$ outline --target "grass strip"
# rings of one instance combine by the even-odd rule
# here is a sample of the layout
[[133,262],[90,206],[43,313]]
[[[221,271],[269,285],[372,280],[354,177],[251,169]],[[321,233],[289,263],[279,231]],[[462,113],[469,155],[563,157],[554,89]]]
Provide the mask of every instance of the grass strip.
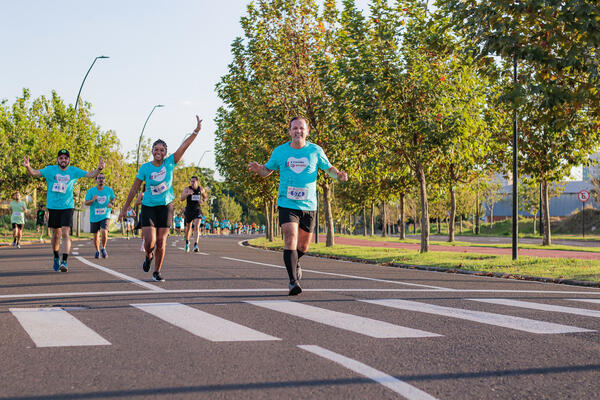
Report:
[[[421,254],[414,250],[376,247],[341,245],[337,244],[332,247],[326,247],[324,243],[312,244],[308,254],[327,257],[339,258],[358,261],[364,261],[387,265],[432,267],[444,270],[458,270],[480,272],[486,275],[493,275],[498,274],[517,279],[522,279],[536,277],[545,278],[558,282],[563,280],[574,281],[581,281],[600,284],[600,261],[592,260],[583,260],[568,258],[551,258],[520,256],[517,261],[512,260],[511,256],[469,253],[442,252],[438,251]],[[279,250],[283,249],[283,242],[280,238],[270,242],[265,238],[258,238],[249,241],[250,245],[268,249]]]

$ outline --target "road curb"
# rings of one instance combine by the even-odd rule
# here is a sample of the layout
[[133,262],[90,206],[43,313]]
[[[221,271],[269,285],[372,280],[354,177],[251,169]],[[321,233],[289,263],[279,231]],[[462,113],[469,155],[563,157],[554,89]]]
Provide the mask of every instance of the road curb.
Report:
[[[483,276],[496,278],[520,280],[559,284],[597,288],[600,288],[600,282],[583,281],[570,279],[552,278],[493,272],[477,271],[467,270],[456,268],[447,268],[407,264],[395,263],[388,263],[384,264],[369,260],[352,258],[350,257],[322,255],[309,252],[307,255],[316,257],[371,264],[388,266],[407,269],[412,269],[437,272],[462,274],[478,276]],[[241,242],[244,246],[268,250],[274,250],[281,251],[283,248],[270,248],[262,246],[252,245],[246,240]]]

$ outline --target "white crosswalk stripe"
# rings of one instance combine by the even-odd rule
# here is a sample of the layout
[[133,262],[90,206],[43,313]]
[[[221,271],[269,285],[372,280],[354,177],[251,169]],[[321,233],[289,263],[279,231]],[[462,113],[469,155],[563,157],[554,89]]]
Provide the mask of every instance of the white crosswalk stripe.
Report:
[[406,338],[437,337],[442,335],[401,326],[382,321],[325,309],[287,300],[275,301],[246,301],[247,303],[272,310],[288,314],[338,328],[377,338]]
[[600,318],[600,311],[570,307],[560,306],[524,301],[509,299],[478,299],[474,298],[468,300],[492,304],[504,305],[524,308],[545,311],[564,313],[576,315],[586,316]]
[[195,335],[214,342],[237,341],[259,341],[280,340],[280,339],[202,311],[186,305],[178,303],[147,303],[145,304],[132,304],[132,306],[151,314],[171,324],[179,327]]
[[556,334],[582,332],[593,332],[593,330],[541,321],[518,317],[500,314],[478,311],[447,307],[412,301],[397,299],[384,299],[380,300],[359,300],[367,303],[376,304],[402,310],[413,311],[455,318],[486,324],[503,327],[526,332],[540,334]]
[[569,299],[567,300],[574,301],[586,302],[600,304],[600,299]]
[[53,347],[110,345],[110,343],[80,321],[61,308],[11,308],[10,311],[16,318],[27,333],[31,338],[37,347]]

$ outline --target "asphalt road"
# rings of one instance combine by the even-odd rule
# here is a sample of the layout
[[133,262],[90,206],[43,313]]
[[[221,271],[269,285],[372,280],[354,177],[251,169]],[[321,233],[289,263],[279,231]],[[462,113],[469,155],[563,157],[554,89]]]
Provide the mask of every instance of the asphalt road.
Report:
[[569,286],[400,269],[304,256],[303,294],[289,298],[281,254],[240,246],[239,237],[201,239],[201,253],[184,253],[182,238],[171,236],[163,272],[166,282],[156,283],[141,268],[140,240],[110,240],[108,259],[94,259],[90,241],[73,242],[78,254],[69,256],[69,273],[53,272],[48,244],[0,249],[0,398],[5,399],[185,399],[291,399],[591,399],[600,397],[600,290]]

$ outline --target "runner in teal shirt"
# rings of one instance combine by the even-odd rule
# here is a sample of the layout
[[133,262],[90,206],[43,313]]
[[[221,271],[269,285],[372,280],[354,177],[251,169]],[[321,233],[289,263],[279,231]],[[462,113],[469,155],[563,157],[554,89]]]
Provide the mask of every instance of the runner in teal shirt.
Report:
[[256,162],[250,162],[248,166],[249,170],[263,177],[267,177],[276,169],[280,169],[280,179],[278,199],[279,222],[281,226],[284,239],[284,248],[283,257],[289,279],[289,295],[299,295],[302,291],[299,282],[302,276],[302,270],[297,261],[308,251],[315,223],[315,211],[317,207],[316,194],[316,184],[318,169],[324,169],[331,178],[341,181],[347,181],[348,177],[345,171],[340,171],[331,164],[320,147],[306,141],[310,130],[307,119],[300,117],[295,117],[290,121],[289,130],[291,141],[277,147],[266,164],[262,165]]
[[[96,178],[97,182],[97,186],[89,189],[86,194],[84,204],[90,207],[90,230],[94,235],[94,243],[96,251],[95,258],[99,258],[100,253],[104,259],[108,256],[106,249],[111,211],[111,208],[115,199],[114,191],[109,187],[105,186],[105,178],[104,174],[99,174]],[[98,234],[102,235],[101,241]],[[100,242],[102,242],[100,248]]]
[[13,230],[13,241],[12,246],[15,247],[20,248],[20,243],[22,236],[23,229],[25,222],[25,213],[27,210],[26,203],[21,200],[20,192],[16,191],[13,196],[14,200],[10,202],[11,214],[11,222]]
[[174,198],[173,187],[173,173],[175,166],[180,160],[187,149],[196,138],[201,128],[201,119],[196,115],[197,125],[193,132],[187,137],[172,155],[167,156],[167,144],[159,139],[152,144],[152,161],[142,165],[138,171],[119,217],[121,220],[125,218],[131,202],[144,181],[146,186],[142,202],[141,221],[146,257],[142,265],[143,272],[149,272],[152,260],[155,260],[155,268],[151,278],[155,281],[161,282],[165,281],[160,273],[165,255],[167,238],[172,225],[174,212],[172,202]]
[[[54,255],[54,271],[68,272],[67,259],[71,249],[70,230],[73,220],[74,203],[73,196],[73,188],[77,180],[83,177],[94,178],[101,172],[105,165],[103,158],[99,157],[98,169],[86,172],[79,168],[68,166],[71,160],[69,150],[61,149],[57,156],[57,165],[48,166],[40,170],[32,169],[27,155],[24,160],[23,165],[31,176],[45,178],[47,183],[47,206],[49,214],[48,221],[48,226],[53,231],[51,242]],[[60,241],[61,236],[63,247],[62,262],[59,257]]]

